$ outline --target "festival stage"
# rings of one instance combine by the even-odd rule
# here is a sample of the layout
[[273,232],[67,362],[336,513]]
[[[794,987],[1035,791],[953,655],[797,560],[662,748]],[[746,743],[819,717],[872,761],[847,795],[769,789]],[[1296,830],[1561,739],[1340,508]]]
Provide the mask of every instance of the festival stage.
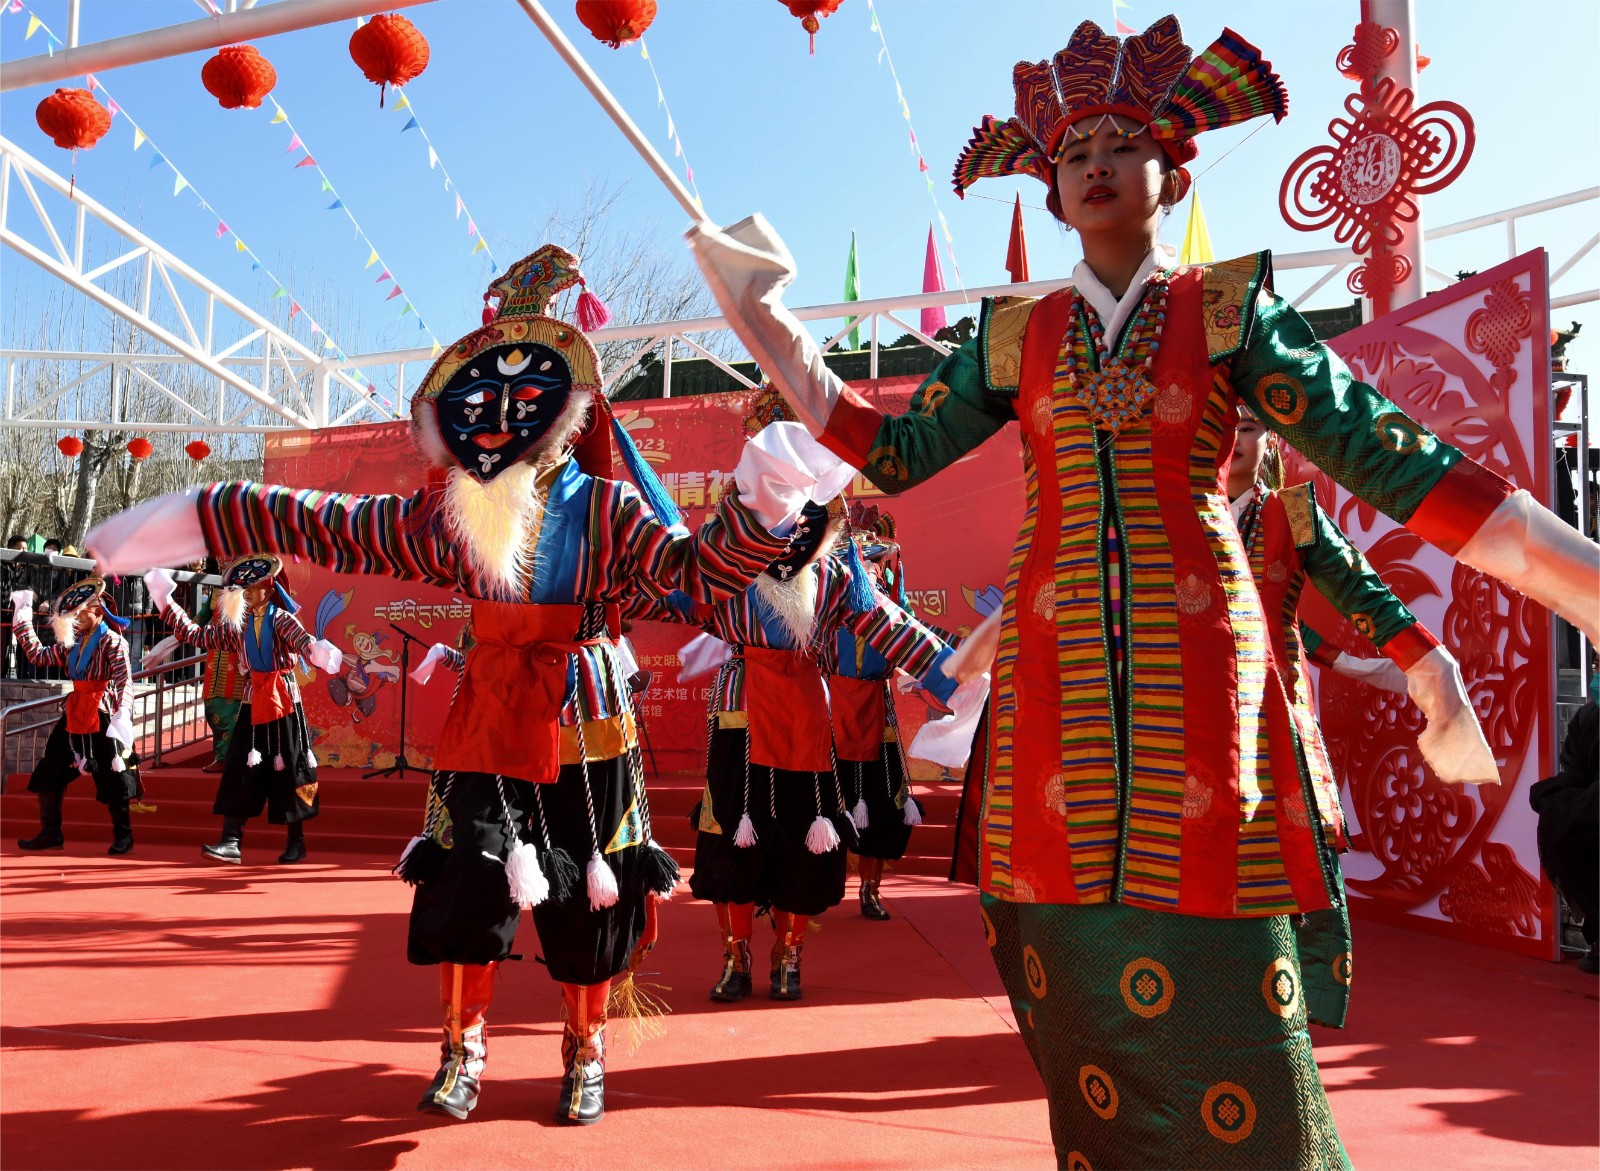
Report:
[[[881,925],[859,918],[852,901],[825,917],[806,954],[804,1002],[776,1006],[760,990],[743,1006],[715,1007],[704,997],[720,956],[712,911],[681,892],[664,910],[662,940],[649,965],[674,1008],[666,1033],[631,1054],[617,1029],[607,1080],[609,1115],[600,1126],[575,1130],[550,1122],[559,1068],[558,992],[535,961],[531,928],[520,937],[524,962],[507,964],[490,1019],[490,1059],[482,1104],[466,1124],[413,1111],[437,1055],[436,973],[402,962],[409,892],[371,855],[328,856],[311,826],[312,864],[278,868],[259,847],[260,866],[203,865],[194,846],[143,842],[125,862],[105,858],[103,835],[73,839],[64,853],[19,855],[10,821],[0,859],[1,1144],[6,1168],[443,1168],[447,1167],[1044,1168],[1054,1166],[1043,1099],[983,946],[971,890],[924,876],[888,877],[884,893],[897,918]],[[1596,1165],[1597,980],[1564,967],[1376,924],[1357,923],[1357,992],[1351,1029],[1317,1031],[1320,1059],[1346,1145],[1357,1168],[1588,1169]]]

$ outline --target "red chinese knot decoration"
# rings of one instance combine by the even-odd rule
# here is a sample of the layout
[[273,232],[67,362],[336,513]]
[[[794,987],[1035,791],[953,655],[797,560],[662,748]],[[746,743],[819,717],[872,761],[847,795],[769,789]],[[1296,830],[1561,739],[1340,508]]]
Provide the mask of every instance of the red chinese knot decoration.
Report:
[[383,86],[401,87],[421,74],[428,65],[430,53],[428,42],[419,30],[405,17],[397,14],[378,14],[351,35],[349,50],[352,58],[368,80],[380,86],[380,107],[384,102]]
[[810,52],[814,56],[815,48],[815,36],[820,28],[820,18],[829,16],[838,10],[844,0],[779,0],[789,11],[791,15],[801,20],[801,24],[810,37]]
[[647,30],[657,16],[657,0],[576,0],[576,15],[585,28],[598,40],[615,49],[638,40]]
[[261,101],[275,86],[277,78],[275,68],[250,45],[231,45],[223,48],[202,66],[201,77],[203,85],[224,109],[259,108]]
[[1401,225],[1418,221],[1417,197],[1438,192],[1456,179],[1470,160],[1476,138],[1472,118],[1457,102],[1439,101],[1414,109],[1414,92],[1391,79],[1375,77],[1385,59],[1398,50],[1400,38],[1394,29],[1363,21],[1336,60],[1341,74],[1360,83],[1360,90],[1345,100],[1346,117],[1333,119],[1328,127],[1335,144],[1315,147],[1299,156],[1285,174],[1280,189],[1280,211],[1291,227],[1307,232],[1333,226],[1336,240],[1366,258],[1347,280],[1351,292],[1371,298],[1375,318],[1390,312],[1394,288],[1412,274],[1410,259],[1393,251],[1405,238]]
[[193,460],[198,463],[204,461],[211,453],[211,449],[205,441],[197,439],[184,446],[185,453]]
[[69,435],[58,440],[56,446],[64,456],[70,459],[79,456],[85,448],[82,440],[76,436]]
[[126,450],[133,461],[140,462],[149,457],[153,451],[153,444],[145,437],[136,437],[127,444]]
[[60,88],[40,102],[36,108],[36,120],[41,130],[61,149],[90,149],[108,132],[111,122],[110,112],[98,103],[88,90]]

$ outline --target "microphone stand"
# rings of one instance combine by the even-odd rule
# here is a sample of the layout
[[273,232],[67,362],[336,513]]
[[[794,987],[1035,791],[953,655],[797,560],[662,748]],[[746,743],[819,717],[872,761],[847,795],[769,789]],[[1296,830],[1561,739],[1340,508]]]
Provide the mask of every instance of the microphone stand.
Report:
[[409,771],[424,772],[427,771],[410,765],[405,754],[407,722],[407,699],[410,682],[409,661],[410,645],[414,643],[420,646],[429,645],[399,625],[389,622],[390,627],[402,636],[400,716],[400,732],[399,745],[393,765],[384,769],[370,771],[363,774],[363,779],[379,776],[404,775]]

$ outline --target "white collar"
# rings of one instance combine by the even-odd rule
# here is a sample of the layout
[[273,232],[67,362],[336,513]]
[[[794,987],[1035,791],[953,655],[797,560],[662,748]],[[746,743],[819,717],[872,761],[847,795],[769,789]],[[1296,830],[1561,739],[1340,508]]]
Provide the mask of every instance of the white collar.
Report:
[[1121,299],[1114,296],[1084,260],[1074,268],[1073,285],[1095,311],[1104,327],[1104,343],[1108,353],[1114,346],[1121,329],[1140,301],[1149,278],[1159,267],[1174,268],[1178,262],[1178,252],[1170,246],[1158,243],[1145,258]]
[[1257,493],[1257,487],[1253,485],[1230,503],[1230,510],[1236,525],[1240,523],[1243,514],[1250,504],[1255,500]]

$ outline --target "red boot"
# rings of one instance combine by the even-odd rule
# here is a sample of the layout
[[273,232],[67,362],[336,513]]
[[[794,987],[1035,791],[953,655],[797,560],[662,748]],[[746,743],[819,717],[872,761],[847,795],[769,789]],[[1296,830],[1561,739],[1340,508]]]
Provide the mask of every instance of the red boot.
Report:
[[467,965],[440,964],[441,1001],[445,1017],[445,1035],[442,1047],[442,1065],[418,1105],[418,1110],[448,1114],[457,1119],[465,1119],[477,1103],[480,1077],[486,1060],[486,1011],[492,996],[495,964]]
[[796,1001],[802,998],[800,974],[801,956],[805,934],[809,921],[809,917],[774,910],[772,915],[776,936],[771,955],[771,977],[770,994],[772,999],[784,1001]]
[[556,1119],[571,1124],[586,1125],[598,1122],[604,1115],[604,1031],[610,980],[591,985],[561,984],[565,1019],[562,1051],[564,1070]]
[[725,952],[723,973],[709,994],[712,1000],[723,1003],[736,1003],[749,995],[752,989],[752,962],[750,940],[753,929],[754,904],[740,904],[718,903],[715,906],[722,931]]

